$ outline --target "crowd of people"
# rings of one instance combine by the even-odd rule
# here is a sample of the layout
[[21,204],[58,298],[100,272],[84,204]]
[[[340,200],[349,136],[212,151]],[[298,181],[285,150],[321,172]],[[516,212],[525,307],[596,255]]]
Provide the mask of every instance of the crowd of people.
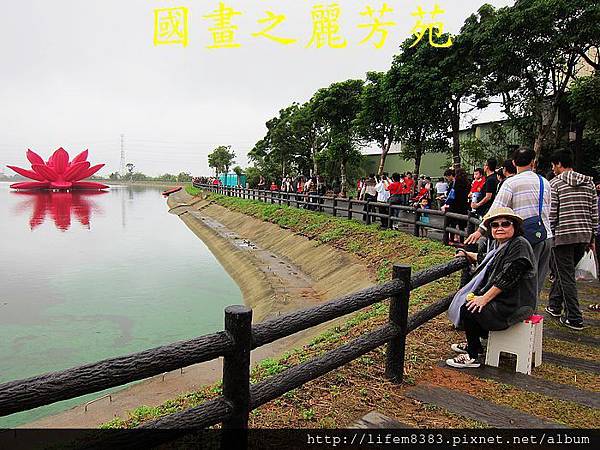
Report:
[[[532,315],[537,307],[540,292],[549,272],[551,285],[546,313],[558,319],[561,324],[574,330],[583,330],[584,324],[578,298],[575,269],[586,251],[596,252],[596,242],[600,237],[599,219],[600,185],[594,186],[592,177],[573,171],[573,157],[570,151],[558,150],[551,156],[552,174],[546,178],[535,172],[535,151],[521,147],[513,154],[514,172],[509,167],[506,178],[499,180],[490,200],[483,201],[495,186],[480,182],[482,171],[471,187],[471,207],[477,209],[490,203],[479,228],[465,240],[466,247],[457,251],[457,255],[464,256],[473,263],[472,278],[455,296],[447,313],[455,325],[464,329],[467,341],[450,346],[458,355],[445,361],[448,365],[459,368],[480,367],[479,356],[484,352],[482,342],[490,331],[504,330]],[[488,179],[493,176],[494,161],[489,160],[483,170]]]
[[[451,319],[465,330],[466,342],[451,346],[459,355],[446,363],[458,367],[475,367],[479,365],[477,358],[483,350],[481,340],[490,331],[505,329],[536,311],[538,296],[548,275],[552,283],[546,312],[565,326],[575,330],[583,330],[583,319],[578,299],[575,268],[587,251],[596,252],[595,240],[600,239],[599,212],[600,204],[600,185],[595,186],[592,178],[574,171],[572,153],[566,150],[558,150],[551,156],[552,172],[543,177],[535,172],[535,151],[524,147],[516,150],[511,158],[499,165],[497,159],[489,158],[482,168],[474,169],[471,180],[464,169],[449,169],[434,183],[429,176],[397,173],[377,175],[372,174],[359,180],[356,185],[358,198],[369,202],[364,208],[379,208],[381,223],[387,229],[388,205],[402,205],[420,208],[420,222],[426,224],[430,220],[425,210],[435,208],[454,213],[479,217],[482,221],[478,229],[461,242],[457,233],[453,238],[460,254],[466,256],[474,265],[473,278],[456,296],[450,309]],[[279,184],[274,181],[269,184],[261,176],[258,185],[259,189],[294,193],[306,202],[307,209],[315,209],[321,195],[339,195],[340,183],[327,185],[321,176],[284,177]],[[450,226],[465,230],[465,220],[450,220]],[[218,179],[210,178],[198,181],[214,184],[219,183]],[[426,228],[420,227],[425,236]]]

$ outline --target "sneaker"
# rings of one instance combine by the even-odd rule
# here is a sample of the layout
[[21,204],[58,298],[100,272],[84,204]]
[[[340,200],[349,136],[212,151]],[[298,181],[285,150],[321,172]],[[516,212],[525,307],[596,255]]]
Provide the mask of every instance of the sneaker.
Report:
[[467,352],[467,342],[462,342],[460,343],[451,345],[451,349],[457,353],[462,354],[466,354]]
[[561,315],[561,311],[558,310],[550,307],[551,306],[547,306],[545,309],[545,311],[553,317],[560,317]]
[[565,326],[574,330],[580,331],[584,329],[583,322],[584,321],[572,321],[566,318],[561,317],[559,320],[561,324]]
[[480,363],[475,359],[471,358],[468,354],[460,354],[454,358],[447,359],[446,364],[452,367],[461,368],[476,368],[480,367]]

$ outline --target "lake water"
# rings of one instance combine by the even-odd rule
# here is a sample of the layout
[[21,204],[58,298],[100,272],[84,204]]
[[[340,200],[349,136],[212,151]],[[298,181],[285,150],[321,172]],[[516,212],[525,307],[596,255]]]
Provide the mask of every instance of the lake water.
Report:
[[[134,352],[223,329],[223,311],[226,305],[243,303],[240,290],[200,239],[195,236],[177,216],[168,213],[165,199],[160,194],[163,188],[114,186],[106,193],[39,193],[11,192],[8,183],[0,183],[0,256],[0,383]],[[0,427],[16,426],[100,395],[92,395],[0,418]]]

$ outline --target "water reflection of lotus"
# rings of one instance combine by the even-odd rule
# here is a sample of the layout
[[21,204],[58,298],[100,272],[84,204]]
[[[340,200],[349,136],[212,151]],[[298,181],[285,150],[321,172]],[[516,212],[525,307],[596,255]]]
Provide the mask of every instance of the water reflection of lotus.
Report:
[[28,198],[16,206],[16,213],[22,213],[31,210],[32,214],[29,222],[31,230],[33,230],[42,224],[49,215],[52,218],[57,228],[64,231],[70,228],[72,214],[84,226],[89,229],[91,212],[101,213],[100,208],[89,198],[92,196],[106,194],[106,191],[72,192],[66,192],[60,191],[56,192],[44,191],[20,191],[11,193]]

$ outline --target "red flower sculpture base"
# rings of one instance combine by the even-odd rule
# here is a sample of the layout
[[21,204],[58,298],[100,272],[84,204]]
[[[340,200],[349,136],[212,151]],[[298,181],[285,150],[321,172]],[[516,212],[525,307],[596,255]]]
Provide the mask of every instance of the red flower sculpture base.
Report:
[[88,149],[82,152],[70,161],[68,153],[61,147],[45,162],[39,155],[29,149],[27,152],[27,158],[31,163],[32,170],[23,169],[15,166],[7,166],[17,173],[21,175],[37,181],[14,183],[10,187],[14,189],[45,189],[60,190],[89,189],[96,190],[108,188],[108,186],[97,182],[93,182],[79,181],[91,176],[103,167],[105,164],[100,164],[90,167],[90,163],[86,161],[88,154]]

